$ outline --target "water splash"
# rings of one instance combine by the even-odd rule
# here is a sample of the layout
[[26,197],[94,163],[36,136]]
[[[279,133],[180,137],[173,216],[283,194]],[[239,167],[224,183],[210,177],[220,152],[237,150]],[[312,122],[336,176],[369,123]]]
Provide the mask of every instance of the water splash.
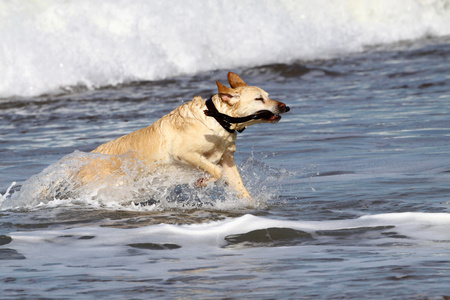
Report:
[[233,190],[222,181],[211,183],[203,188],[195,187],[196,180],[205,175],[198,170],[189,169],[182,167],[178,167],[175,172],[168,173],[164,170],[158,170],[154,172],[146,172],[142,164],[130,163],[123,163],[119,171],[105,179],[95,180],[85,185],[80,185],[75,176],[84,166],[95,160],[109,160],[111,156],[94,153],[75,151],[45,169],[40,173],[31,177],[23,183],[19,191],[10,194],[11,186],[2,197],[0,209],[30,209],[63,206],[113,210],[151,211],[202,209],[223,210],[234,210],[245,209],[251,206],[263,208],[269,200],[275,198],[278,192],[277,184],[286,176],[286,172],[269,166],[251,156],[240,167],[241,171],[248,180],[247,184],[255,202],[251,203],[238,197]]
[[0,206],[1,208],[3,204],[6,200],[11,194],[11,189],[17,184],[16,182],[12,182],[10,186],[7,189],[3,195],[0,192]]

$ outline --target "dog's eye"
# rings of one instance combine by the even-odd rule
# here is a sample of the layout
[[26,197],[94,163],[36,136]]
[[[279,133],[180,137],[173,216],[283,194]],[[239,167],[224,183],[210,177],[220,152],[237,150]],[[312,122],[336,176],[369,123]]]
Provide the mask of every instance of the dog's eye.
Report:
[[255,100],[264,102],[264,100],[261,96],[260,98],[255,98]]

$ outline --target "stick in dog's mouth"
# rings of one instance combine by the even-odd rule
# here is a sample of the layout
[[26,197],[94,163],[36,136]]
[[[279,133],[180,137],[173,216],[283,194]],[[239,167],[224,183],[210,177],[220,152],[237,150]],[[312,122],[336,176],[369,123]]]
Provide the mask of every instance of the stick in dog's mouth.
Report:
[[[220,113],[215,107],[211,97],[206,101],[208,109],[204,111],[205,115],[213,117],[220,122],[223,127],[223,122],[236,124],[240,123],[244,123],[253,120],[257,120],[261,119],[265,120],[269,122],[277,123],[282,117],[278,114],[284,113],[290,111],[290,108],[284,105],[280,109],[280,113],[276,114],[268,110],[260,110],[254,114],[243,117],[232,117],[225,114]],[[228,129],[230,124],[228,124],[227,127]]]
[[283,113],[290,111],[290,109],[289,107],[285,107],[283,111],[279,114],[275,114],[272,112],[268,110],[264,110],[258,111],[255,115],[258,117],[254,119],[262,119],[266,120],[270,122],[278,122],[281,118],[280,114]]

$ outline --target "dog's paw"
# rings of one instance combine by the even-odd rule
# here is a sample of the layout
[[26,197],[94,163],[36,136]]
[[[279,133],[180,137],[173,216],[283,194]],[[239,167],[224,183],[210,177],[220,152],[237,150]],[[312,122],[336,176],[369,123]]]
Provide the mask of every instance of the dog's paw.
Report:
[[194,184],[195,187],[198,188],[205,187],[209,181],[207,178],[199,178]]

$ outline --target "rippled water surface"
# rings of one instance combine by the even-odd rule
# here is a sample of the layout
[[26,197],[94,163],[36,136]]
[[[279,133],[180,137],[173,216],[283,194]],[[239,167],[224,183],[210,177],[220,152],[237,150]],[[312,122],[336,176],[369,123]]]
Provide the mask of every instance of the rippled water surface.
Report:
[[38,198],[36,191],[63,168],[60,160],[67,155],[84,155],[100,144],[148,125],[196,95],[206,98],[215,92],[215,80],[225,82],[228,69],[159,81],[140,82],[92,90],[74,87],[64,93],[25,98],[17,97],[0,99],[0,193],[4,195],[0,221],[1,292],[5,298],[221,298],[438,299],[450,298],[450,103],[450,45],[448,37],[367,49],[365,52],[328,60],[304,61],[233,70],[250,84],[262,87],[275,99],[285,102],[292,108],[278,124],[254,125],[238,136],[236,159],[249,191],[260,204],[249,210],[222,183],[200,191],[187,183],[153,190],[149,184],[138,197],[168,201],[147,205],[120,203],[124,198],[133,200],[134,190],[116,191],[105,200],[84,197]]

